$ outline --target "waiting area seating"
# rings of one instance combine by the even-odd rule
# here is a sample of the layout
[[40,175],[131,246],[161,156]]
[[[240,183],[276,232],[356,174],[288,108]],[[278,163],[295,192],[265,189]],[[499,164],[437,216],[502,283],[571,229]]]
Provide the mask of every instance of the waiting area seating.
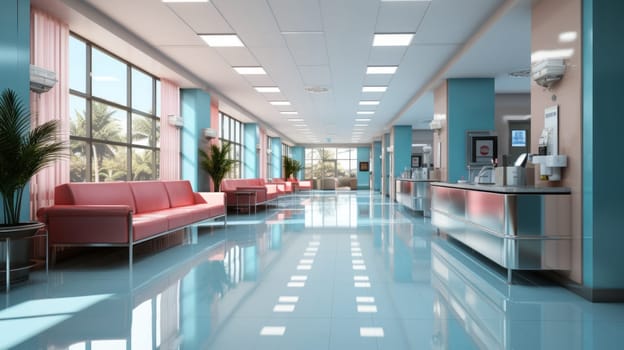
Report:
[[193,192],[190,181],[138,181],[134,182],[69,183],[55,187],[54,206],[39,209],[37,215],[39,220],[47,225],[50,246],[53,250],[52,261],[54,261],[56,247],[67,246],[120,246],[129,248],[129,264],[132,265],[134,245],[182,229],[194,223],[223,217],[226,225],[225,195],[221,193],[203,193]]
[[[251,178],[253,179],[225,179],[221,181],[220,189],[226,196],[226,203],[229,208],[237,208],[242,205],[242,206],[249,207],[253,206],[254,210],[258,205],[266,205],[270,202],[277,199],[281,193],[278,187],[281,184],[270,183],[266,183],[264,179]],[[241,192],[246,193],[252,192],[256,195],[250,195],[240,196]]]

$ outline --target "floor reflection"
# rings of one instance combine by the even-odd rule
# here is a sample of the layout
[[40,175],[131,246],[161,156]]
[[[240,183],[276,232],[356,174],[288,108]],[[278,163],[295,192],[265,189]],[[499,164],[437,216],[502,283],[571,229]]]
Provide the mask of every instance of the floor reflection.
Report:
[[286,197],[263,211],[230,215],[227,227],[206,223],[162,242],[157,241],[140,248],[132,271],[127,270],[125,250],[94,249],[78,254],[68,254],[47,277],[40,271],[33,273],[31,280],[5,295],[5,302],[0,311],[0,348],[35,349],[338,349],[350,348],[367,349],[615,349],[624,338],[619,329],[624,329],[624,304],[591,304],[562,288],[533,275],[511,286],[505,283],[505,274],[460,246],[437,236],[428,219],[403,209],[378,195],[361,192],[312,192]]

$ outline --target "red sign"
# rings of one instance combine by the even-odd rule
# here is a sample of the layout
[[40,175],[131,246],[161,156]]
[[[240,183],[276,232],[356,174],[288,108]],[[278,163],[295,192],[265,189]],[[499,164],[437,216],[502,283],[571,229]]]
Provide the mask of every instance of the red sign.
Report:
[[480,149],[480,153],[482,156],[486,156],[489,155],[490,151],[489,146],[487,145],[481,145]]

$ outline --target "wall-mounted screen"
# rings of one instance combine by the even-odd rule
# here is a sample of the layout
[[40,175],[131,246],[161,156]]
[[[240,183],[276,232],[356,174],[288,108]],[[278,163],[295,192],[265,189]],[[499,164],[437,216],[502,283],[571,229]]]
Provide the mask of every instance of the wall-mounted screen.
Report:
[[511,146],[514,147],[526,147],[526,130],[512,130],[511,133],[511,138],[512,138],[511,142]]

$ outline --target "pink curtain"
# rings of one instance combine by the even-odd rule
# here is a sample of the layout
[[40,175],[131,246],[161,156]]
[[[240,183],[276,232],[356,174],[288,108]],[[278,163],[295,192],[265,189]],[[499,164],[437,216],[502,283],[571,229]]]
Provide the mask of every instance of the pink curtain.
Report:
[[[59,120],[60,138],[69,145],[69,105],[68,54],[69,30],[67,25],[32,7],[31,12],[31,64],[56,72],[58,83],[49,91],[41,94],[31,93],[30,97],[31,117],[33,127],[51,120]],[[30,190],[31,194],[30,198],[31,218],[35,218],[37,209],[53,204],[55,186],[69,181],[70,168],[69,163],[69,157],[65,157],[39,172],[31,181]]]
[[161,79],[161,106],[160,139],[160,179],[165,180],[175,180],[180,179],[180,129],[174,126],[169,124],[169,115],[173,115],[180,116],[180,99],[179,86],[165,79]]

